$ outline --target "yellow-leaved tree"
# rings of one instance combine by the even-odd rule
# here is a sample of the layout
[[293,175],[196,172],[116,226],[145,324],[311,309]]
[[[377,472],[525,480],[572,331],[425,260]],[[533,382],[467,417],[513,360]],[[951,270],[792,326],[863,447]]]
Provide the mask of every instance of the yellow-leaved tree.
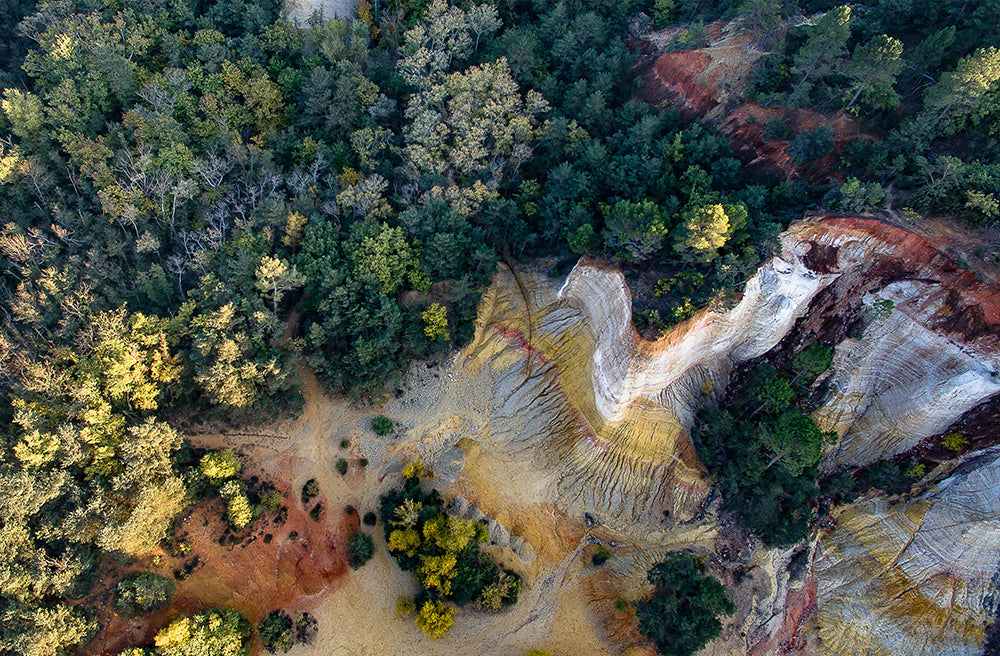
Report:
[[415,620],[417,627],[429,638],[436,640],[445,636],[454,623],[454,609],[447,606],[439,600],[426,601]]

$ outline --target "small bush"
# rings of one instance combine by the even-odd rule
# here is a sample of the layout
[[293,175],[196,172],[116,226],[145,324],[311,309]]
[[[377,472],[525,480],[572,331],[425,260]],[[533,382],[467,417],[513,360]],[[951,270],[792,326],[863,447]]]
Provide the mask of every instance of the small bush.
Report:
[[344,512],[349,515],[353,515],[356,511],[356,508],[352,505],[349,504],[344,507]]
[[253,509],[248,499],[245,495],[241,494],[231,498],[228,503],[227,508],[227,517],[230,523],[237,529],[241,529],[247,526],[253,518]]
[[352,569],[358,569],[368,562],[371,558],[374,552],[374,544],[371,536],[365,533],[359,533],[348,542],[348,561]]
[[418,615],[415,620],[417,626],[429,639],[436,640],[445,636],[454,623],[454,609],[446,605],[439,600],[429,600],[423,604]]
[[404,478],[408,481],[415,481],[419,482],[419,480],[424,474],[423,462],[419,461],[412,461],[403,467],[402,472]]
[[282,500],[282,494],[276,490],[268,490],[260,495],[260,501],[259,506],[264,513],[276,513],[280,508]]
[[369,462],[367,458],[360,458],[358,465],[363,468],[368,466]]
[[348,468],[348,463],[344,458],[339,458],[336,463],[336,468],[338,472],[342,475],[346,475]]
[[969,445],[969,440],[962,434],[957,432],[953,432],[943,436],[940,442],[943,447],[955,453],[961,452],[965,447]]
[[519,590],[519,580],[509,573],[501,571],[490,584],[483,588],[479,605],[482,610],[489,612],[500,612],[504,607],[516,602]]
[[401,596],[397,598],[395,606],[395,611],[398,616],[402,618],[407,618],[415,612],[416,608],[413,600],[405,596]]
[[598,566],[603,566],[612,555],[612,553],[609,548],[603,545],[599,545],[595,551],[592,560],[593,565]]
[[274,610],[261,621],[257,628],[262,644],[268,652],[273,653],[278,651],[286,652],[295,644],[295,632],[291,617],[284,610]]
[[220,489],[220,493],[227,501],[227,518],[232,526],[237,529],[241,529],[248,525],[253,518],[253,508],[247,496],[243,490],[242,482],[230,480]]
[[317,503],[310,511],[310,515],[314,521],[319,521],[322,515],[324,508],[322,503]]
[[377,522],[377,515],[373,512],[368,511],[364,516],[362,521],[365,525],[370,526],[375,526]]
[[311,614],[303,612],[297,615],[295,619],[296,631],[296,642],[300,644],[310,644],[318,631],[318,622]]
[[371,426],[375,433],[381,436],[388,435],[393,429],[393,422],[387,417],[379,415],[375,417],[371,420]]
[[304,505],[308,503],[319,494],[319,487],[316,479],[311,479],[304,484],[301,493],[301,498]]
[[169,579],[147,572],[126,574],[116,586],[113,603],[115,610],[123,614],[133,616],[151,612],[167,605],[174,591],[174,583]]
[[340,442],[340,448],[345,449],[349,448],[351,444],[350,440],[344,439]]
[[232,449],[226,449],[218,451],[213,451],[208,453],[203,456],[200,462],[200,470],[202,474],[212,482],[216,484],[226,479],[238,476],[241,470],[241,466]]

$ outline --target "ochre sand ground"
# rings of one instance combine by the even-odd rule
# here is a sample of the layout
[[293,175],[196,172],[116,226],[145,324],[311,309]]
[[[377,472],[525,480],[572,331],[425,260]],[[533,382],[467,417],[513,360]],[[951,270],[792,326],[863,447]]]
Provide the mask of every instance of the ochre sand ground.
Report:
[[[319,632],[311,646],[295,646],[290,656],[313,654],[353,656],[488,654],[499,656],[520,656],[533,647],[547,648],[554,656],[605,655],[622,653],[621,636],[610,635],[616,626],[625,625],[624,615],[613,610],[613,586],[595,584],[584,541],[584,523],[563,517],[550,508],[508,508],[505,518],[539,554],[524,575],[526,584],[516,607],[498,616],[467,608],[459,609],[453,629],[444,639],[436,642],[426,639],[410,619],[399,618],[395,612],[396,598],[416,592],[411,573],[400,571],[385,549],[381,526],[369,530],[376,542],[376,554],[366,566],[318,586],[303,586],[303,591],[320,589],[289,604],[289,609],[309,609],[319,621]],[[351,504],[362,514],[377,507],[379,494],[399,483],[398,464],[408,458],[408,440],[380,438],[370,430],[370,418],[377,413],[346,400],[328,398],[308,373],[303,388],[306,399],[305,410],[297,419],[238,435],[210,435],[193,438],[199,447],[235,447],[255,470],[259,469],[282,489],[291,490],[286,503],[303,512],[298,493],[305,482],[314,477],[321,488],[319,496],[327,510],[322,519],[334,541],[347,539],[339,529],[345,505]],[[476,468],[471,461],[452,486],[437,484],[447,499],[458,491],[469,494],[475,487]],[[352,466],[346,476],[339,475],[334,466],[339,457],[346,457]],[[512,565],[516,558],[507,550],[497,550],[497,556]],[[277,563],[245,563],[250,568],[277,568]],[[393,414],[393,419],[405,426],[410,417]],[[367,468],[360,468],[359,461],[364,454],[370,461]],[[339,447],[344,438],[352,443],[347,452]],[[269,608],[260,608],[257,615],[267,614]]]

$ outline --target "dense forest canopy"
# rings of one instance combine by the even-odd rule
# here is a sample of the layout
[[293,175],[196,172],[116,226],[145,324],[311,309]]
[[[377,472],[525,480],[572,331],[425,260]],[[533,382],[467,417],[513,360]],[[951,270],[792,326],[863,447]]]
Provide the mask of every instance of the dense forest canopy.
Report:
[[[102,557],[142,558],[164,538],[175,515],[198,494],[225,489],[232,517],[249,517],[249,501],[234,479],[208,477],[176,428],[189,420],[260,421],[301,405],[298,371],[308,365],[331,390],[367,395],[386,388],[411,361],[467,340],[479,293],[500,263],[553,254],[564,264],[585,253],[664,271],[658,308],[643,308],[636,320],[656,330],[739,288],[772,250],[780,228],[813,206],[858,213],[893,205],[943,213],[983,226],[1000,216],[1000,63],[1000,3],[879,0],[845,5],[817,0],[564,0],[360,1],[357,18],[289,24],[274,0],[9,1],[0,22],[0,310],[0,518],[0,653],[48,656],[86,641],[97,625],[87,608],[67,601],[82,598]],[[770,50],[751,75],[746,96],[761,103],[847,111],[877,138],[851,144],[828,181],[785,180],[746,168],[713,125],[637,100],[639,43],[627,25],[641,11],[658,26],[682,25],[678,48],[702,46],[707,21],[739,20]],[[815,451],[793,455],[770,430],[784,416],[770,411],[739,428],[766,440],[749,451],[771,479],[796,480],[796,517],[776,541],[801,535],[815,491]],[[829,136],[819,130],[790,136],[795,161],[810,162],[830,152]],[[722,438],[712,438],[710,459],[733,450]],[[789,409],[787,431],[812,431]],[[228,617],[237,640],[247,634],[239,619]]]

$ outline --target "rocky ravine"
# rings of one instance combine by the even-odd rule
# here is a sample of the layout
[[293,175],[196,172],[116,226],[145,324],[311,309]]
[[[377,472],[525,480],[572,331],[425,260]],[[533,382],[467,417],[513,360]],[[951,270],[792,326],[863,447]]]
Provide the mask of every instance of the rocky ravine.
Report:
[[[501,271],[481,304],[475,339],[448,366],[443,380],[418,403],[406,394],[385,410],[420,418],[404,444],[492,516],[502,518],[515,534],[511,543],[525,567],[544,546],[537,529],[518,537],[517,509],[540,508],[599,527],[604,538],[638,550],[618,565],[618,574],[636,582],[658,552],[684,546],[719,547],[716,497],[686,435],[696,409],[723,391],[734,366],[776,347],[800,348],[818,336],[837,345],[827,393],[814,418],[842,437],[826,453],[823,468],[857,467],[898,454],[937,434],[998,392],[1000,290],[988,272],[965,269],[960,242],[892,217],[817,217],[795,225],[782,238],[782,252],[749,280],[739,303],[728,312],[704,311],[655,342],[642,339],[631,326],[629,291],[619,271],[582,260],[563,282],[526,272]],[[1000,453],[988,451],[951,463],[928,476],[914,498],[862,500],[840,513],[836,526],[804,551],[758,552],[741,558],[757,577],[752,590],[741,592],[740,609],[711,653],[900,654],[980,654],[995,610],[993,577],[1000,563],[997,493]]]

